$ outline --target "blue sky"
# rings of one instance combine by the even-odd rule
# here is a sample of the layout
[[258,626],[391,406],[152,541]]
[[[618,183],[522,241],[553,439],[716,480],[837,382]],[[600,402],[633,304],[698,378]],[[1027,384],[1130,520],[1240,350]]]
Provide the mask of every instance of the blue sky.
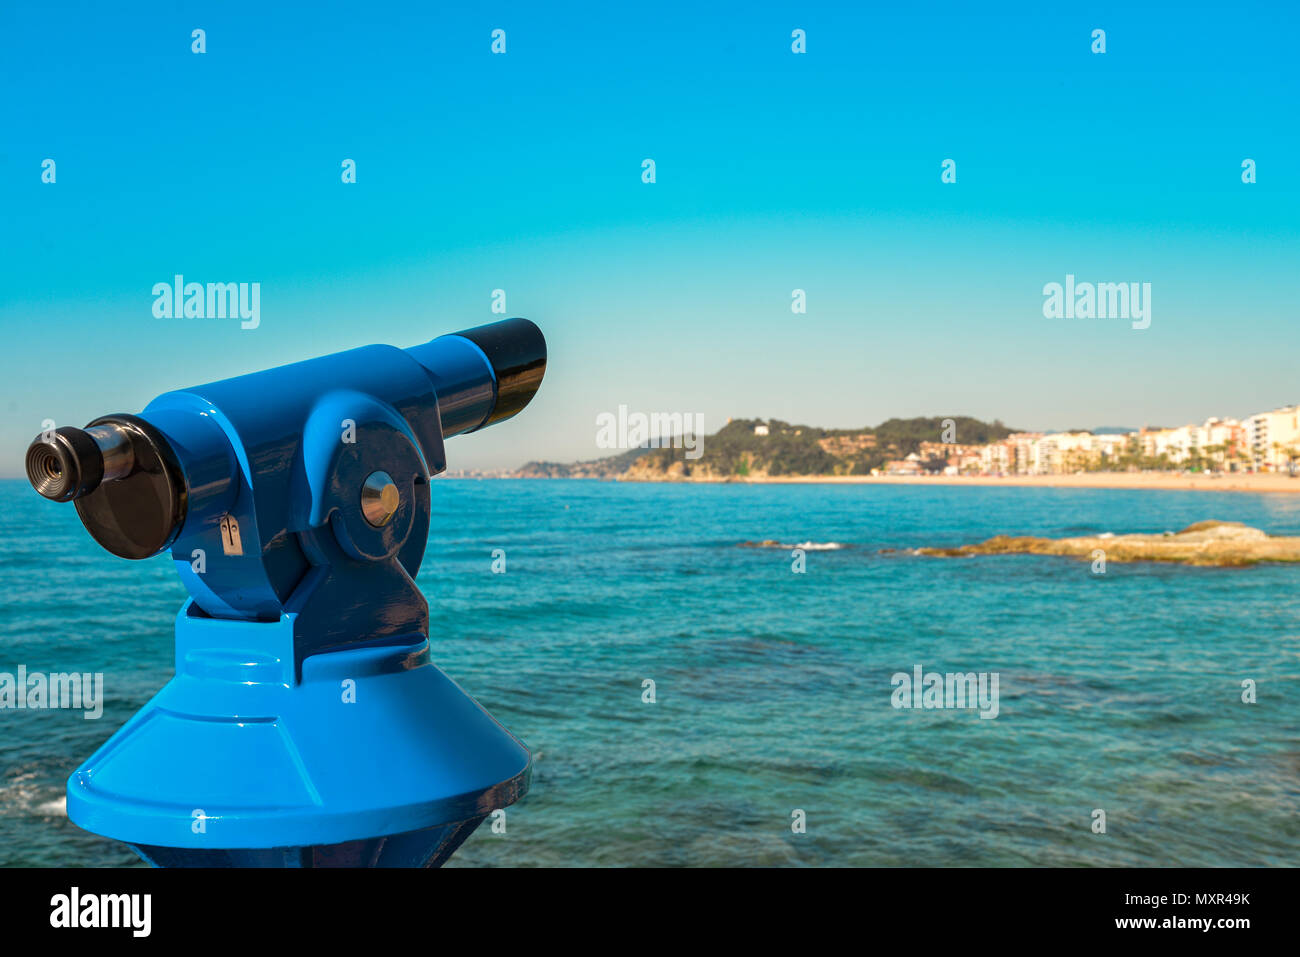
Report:
[[[1241,415],[1300,400],[1300,140],[1299,17],[1293,5],[1027,5],[986,12],[966,3],[897,9],[758,2],[741,4],[377,6],[342,4],[5,4],[0,15],[0,475],[19,475],[22,450],[46,418],[77,426],[106,412],[136,411],[157,393],[375,341],[404,345],[491,320],[491,290],[505,289],[508,312],[537,320],[551,344],[547,380],[535,404],[514,423],[448,445],[453,469],[596,457],[595,415],[616,410],[703,412],[707,432],[738,415],[849,428],[903,415],[967,414],[1031,428],[1182,423],[1214,414]],[[1152,283],[1152,327],[1136,332],[1123,320],[1046,320],[1041,287],[1070,273],[1082,280]],[[261,282],[261,324],[153,317],[151,287],[180,273],[197,282]],[[807,314],[790,312],[792,289],[807,290]],[[1242,159],[1257,161],[1258,183],[1241,184]],[[790,52],[792,29],[807,31],[807,54]],[[1107,53],[1090,53],[1092,29],[1106,30]],[[339,181],[344,158],[357,161],[357,183]],[[957,183],[940,183],[941,162],[957,161]],[[495,28],[506,30],[507,54],[489,52]],[[191,53],[192,29],[206,30],[207,53]],[[43,159],[56,160],[57,183],[41,183]],[[642,159],[655,159],[657,182],[641,183]]]

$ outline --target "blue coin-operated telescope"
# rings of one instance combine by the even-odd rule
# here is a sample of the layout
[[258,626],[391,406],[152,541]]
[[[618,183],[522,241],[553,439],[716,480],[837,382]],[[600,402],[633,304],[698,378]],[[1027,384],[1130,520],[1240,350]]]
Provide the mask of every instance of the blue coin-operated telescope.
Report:
[[57,501],[73,501],[87,530],[107,551],[138,560],[168,549],[190,596],[176,619],[175,677],[71,776],[67,790],[68,818],[87,830],[128,843],[148,862],[162,866],[435,866],[444,862],[487,815],[521,798],[530,783],[530,752],[430,661],[428,605],[415,583],[430,525],[430,478],[446,469],[444,438],[487,427],[517,414],[538,390],[547,363],[544,337],[531,321],[516,318],[444,336],[408,349],[375,345],[159,396],[138,415],[105,415],[83,429],[61,428],[40,435],[27,450],[26,473],[39,493]]

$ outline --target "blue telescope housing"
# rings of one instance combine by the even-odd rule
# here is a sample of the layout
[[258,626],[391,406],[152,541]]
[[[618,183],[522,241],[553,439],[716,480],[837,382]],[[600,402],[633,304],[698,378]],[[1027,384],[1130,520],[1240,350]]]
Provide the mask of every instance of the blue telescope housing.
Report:
[[47,498],[74,501],[84,525],[101,546],[126,558],[144,558],[168,549],[190,596],[176,618],[175,676],[70,777],[67,790],[68,817],[83,829],[130,844],[146,861],[161,866],[437,866],[490,814],[518,800],[529,788],[530,751],[430,661],[428,604],[414,582],[430,531],[430,478],[446,469],[444,439],[511,418],[534,396],[545,372],[546,348],[541,332],[527,319],[511,319],[439,338],[407,349],[375,345],[162,395],[137,415],[105,415],[82,429],[62,428],[41,434],[27,451],[28,480]]

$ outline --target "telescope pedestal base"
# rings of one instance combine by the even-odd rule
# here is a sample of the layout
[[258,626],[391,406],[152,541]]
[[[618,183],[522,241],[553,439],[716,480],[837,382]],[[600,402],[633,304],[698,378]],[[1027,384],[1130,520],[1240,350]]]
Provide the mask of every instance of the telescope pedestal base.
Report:
[[429,660],[429,641],[421,634],[395,644],[371,644],[320,653],[303,659],[300,678],[295,672],[292,615],[270,624],[216,620],[190,614],[189,606],[177,617],[177,676],[69,778],[68,819],[89,831],[127,843],[155,866],[424,867],[441,865],[489,814],[517,801],[527,790],[532,767],[529,751]]
[[146,862],[155,867],[239,868],[246,867],[281,868],[375,867],[434,868],[442,866],[485,818],[479,817],[470,820],[382,837],[334,844],[299,847],[256,849],[197,849],[139,845],[130,846]]

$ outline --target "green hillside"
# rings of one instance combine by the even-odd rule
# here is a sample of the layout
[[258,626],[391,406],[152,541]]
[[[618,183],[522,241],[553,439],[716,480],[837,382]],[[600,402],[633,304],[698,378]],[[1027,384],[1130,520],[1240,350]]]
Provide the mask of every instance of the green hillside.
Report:
[[[599,460],[570,465],[530,462],[516,473],[526,477],[617,477],[642,478],[780,476],[866,474],[888,462],[918,452],[923,442],[936,443],[943,439],[945,423],[951,420],[953,439],[964,446],[998,441],[1015,431],[996,421],[988,423],[965,416],[889,419],[875,428],[834,430],[787,423],[777,420],[736,419],[702,440],[703,454],[696,458],[687,458],[687,450],[678,448],[637,449]],[[768,434],[757,434],[756,428],[765,426]]]

